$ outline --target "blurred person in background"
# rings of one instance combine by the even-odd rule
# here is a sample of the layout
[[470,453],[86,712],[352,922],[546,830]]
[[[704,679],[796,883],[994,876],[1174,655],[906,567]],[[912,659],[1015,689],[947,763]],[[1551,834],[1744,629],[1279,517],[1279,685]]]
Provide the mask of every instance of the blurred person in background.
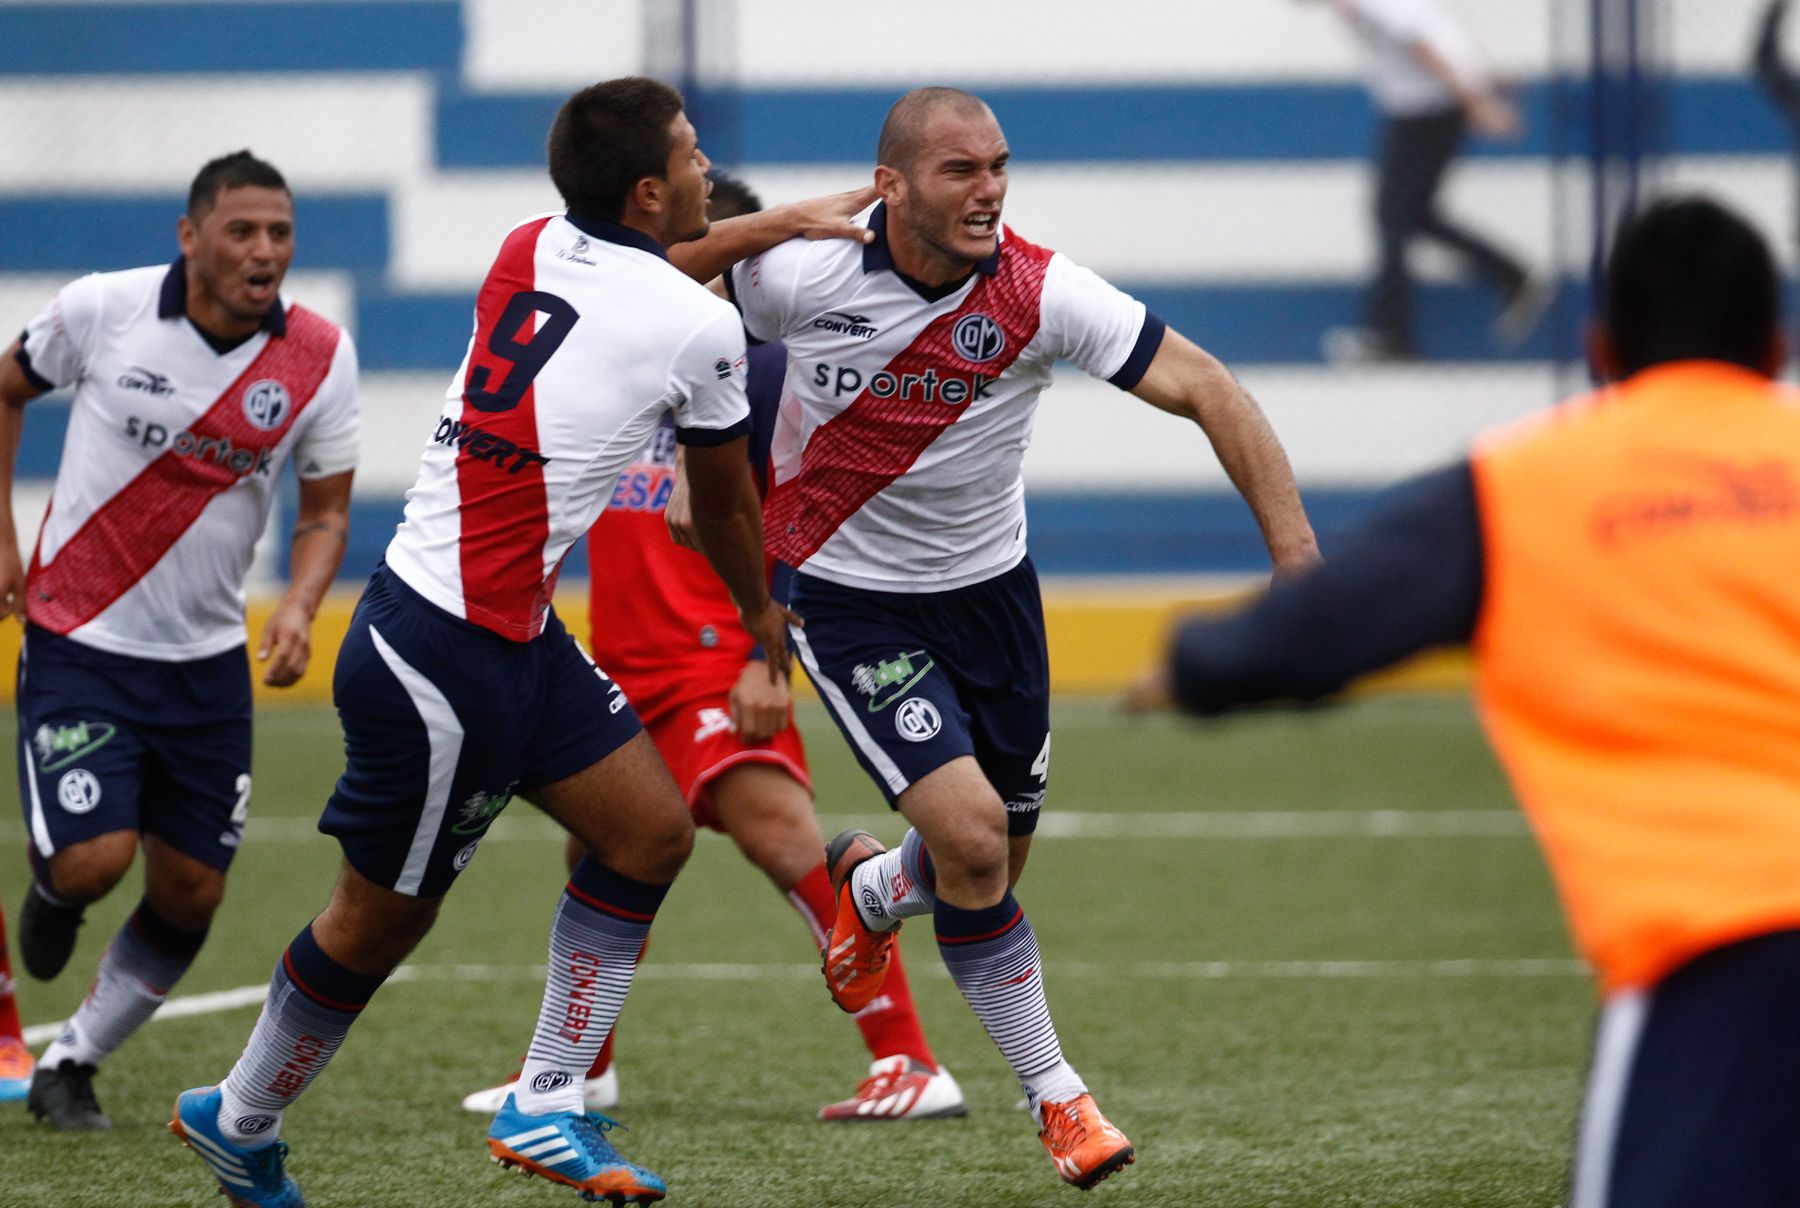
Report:
[[[665,422],[617,484],[607,508],[590,528],[590,651],[623,688],[681,789],[697,824],[724,832],[771,881],[805,922],[817,949],[830,931],[836,910],[801,737],[794,726],[788,681],[770,679],[764,653],[740,622],[724,585],[699,554],[672,541],[669,527],[692,531],[673,424]],[[881,994],[853,1017],[874,1062],[852,1097],[819,1109],[825,1121],[907,1120],[965,1115],[964,1097],[952,1075],[936,1061],[923,1033],[898,952]],[[766,488],[767,463],[786,367],[786,347],[773,341],[750,346],[746,388],[751,412],[750,461],[760,487]],[[763,209],[746,184],[714,170],[708,213],[715,223]],[[606,1111],[619,1101],[618,1076],[612,1060],[616,1027],[584,1081],[587,1106]],[[490,1114],[500,1109],[511,1082],[466,1096],[463,1109]],[[587,850],[572,835],[565,852],[571,872]],[[618,581],[637,585],[632,591],[616,590]]]
[[903,919],[929,916],[945,966],[1020,1084],[1058,1178],[1086,1190],[1135,1159],[1133,1143],[1102,1114],[1086,1082],[1065,1055],[1048,1006],[1036,936],[1014,894],[1047,793],[1050,765],[1049,671],[1040,588],[1027,550],[1022,465],[1038,400],[1060,359],[1198,427],[1249,507],[1277,568],[1300,569],[1318,555],[1285,452],[1258,406],[1223,365],[1096,274],[1003,226],[1010,151],[995,115],[980,98],[953,88],[922,88],[902,96],[890,110],[877,143],[877,203],[857,217],[872,236],[866,243],[784,241],[734,266],[725,280],[754,338],[786,341],[790,356],[764,517],[770,553],[795,568],[793,602],[808,624],[790,631],[799,657],[864,769],[912,828],[892,851],[860,829],[841,832],[826,850],[838,910],[822,961],[829,992],[844,1011],[859,1012],[880,994]]
[[1518,260],[1481,235],[1447,218],[1437,205],[1441,184],[1467,133],[1512,142],[1523,134],[1520,112],[1502,90],[1490,62],[1468,29],[1437,0],[1322,0],[1334,9],[1357,44],[1363,62],[1367,87],[1382,121],[1373,214],[1379,261],[1367,298],[1366,328],[1337,328],[1325,333],[1324,350],[1333,361],[1407,361],[1417,356],[1409,249],[1420,238],[1443,245],[1500,295],[1502,308],[1493,328],[1494,339],[1507,346],[1521,342],[1538,322],[1549,300],[1547,290]]
[[[245,650],[244,581],[287,461],[300,479],[289,585],[266,624],[256,653],[266,685],[290,687],[309,670],[311,621],[345,551],[352,473],[361,448],[356,355],[348,334],[280,293],[296,245],[292,193],[274,167],[243,151],[208,162],[194,178],[177,233],[181,254],[173,264],[86,276],[64,287],[0,358],[0,616],[21,615],[25,624],[18,679],[19,773],[33,879],[19,917],[18,947],[26,972],[48,981],[68,963],[86,907],[109,893],[144,850],[145,890],[136,910],[103,951],[92,989],[39,1061],[27,1099],[31,1113],[58,1129],[108,1129],[91,1084],[98,1065],[149,1019],[196,958],[221,900],[251,801],[252,695]],[[75,389],[60,467],[28,572],[20,556],[10,502],[25,403],[67,385]]]
[[1411,481],[1312,574],[1276,585],[1247,611],[1182,627],[1167,665],[1138,684],[1129,703],[1213,714],[1258,702],[1325,697],[1364,674],[1431,646],[1472,641],[1481,719],[1548,858],[1578,948],[1598,974],[1603,1001],[1579,1133],[1571,1208],[1793,1208],[1800,1177],[1800,739],[1800,395],[1771,381],[1785,354],[1779,328],[1779,277],[1767,242],[1742,219],[1705,199],[1657,203],[1623,229],[1610,259],[1603,314],[1589,340],[1602,391],[1484,437],[1468,459]]

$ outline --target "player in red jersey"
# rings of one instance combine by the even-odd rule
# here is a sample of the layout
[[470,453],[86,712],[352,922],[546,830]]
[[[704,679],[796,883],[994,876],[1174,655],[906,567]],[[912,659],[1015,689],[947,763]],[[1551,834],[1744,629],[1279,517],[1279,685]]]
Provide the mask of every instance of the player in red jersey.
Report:
[[[666,425],[619,480],[608,506],[589,532],[590,548],[605,549],[608,575],[590,577],[591,653],[626,692],[700,824],[729,835],[751,862],[764,872],[805,921],[816,949],[830,932],[836,911],[801,736],[793,724],[788,682],[771,684],[762,653],[740,623],[725,587],[701,555],[672,542],[664,512],[686,507],[677,485],[675,431]],[[874,1061],[854,1095],[819,1110],[825,1121],[916,1119],[965,1115],[964,1099],[954,1078],[936,1062],[923,1034],[897,953],[880,995],[854,1016]],[[761,486],[787,357],[781,344],[751,347],[747,387],[752,416],[751,458]],[[714,173],[709,216],[716,221],[761,209],[754,192],[730,177]],[[618,1088],[611,1037],[588,1075],[585,1092],[589,1106],[600,1111],[617,1105]],[[511,1086],[506,1084],[466,1096],[464,1109],[491,1115]],[[572,836],[566,853],[572,868],[585,851]],[[630,593],[608,589],[621,581],[638,585]]]

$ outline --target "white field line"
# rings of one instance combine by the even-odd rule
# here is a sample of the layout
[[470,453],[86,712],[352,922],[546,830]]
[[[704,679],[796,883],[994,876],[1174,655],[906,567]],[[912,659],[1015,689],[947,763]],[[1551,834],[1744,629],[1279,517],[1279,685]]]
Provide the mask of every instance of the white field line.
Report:
[[[1475,978],[1515,979],[1585,977],[1589,971],[1585,962],[1569,958],[1476,959],[1428,960],[1216,961],[1111,963],[1069,962],[1056,964],[1049,969],[1051,980],[1146,980],[1150,981],[1467,979]],[[736,982],[803,981],[820,977],[817,964],[686,963],[652,964],[639,970],[638,979],[655,981]],[[416,981],[542,983],[548,969],[543,965],[404,965],[389,977],[389,983]],[[215,1013],[264,1003],[269,988],[265,984],[169,999],[150,1022]],[[24,1041],[34,1047],[54,1039],[64,1025],[57,1022],[25,1027]],[[927,965],[925,975],[944,979],[949,975],[941,965]]]
[[[1087,811],[1051,809],[1044,812],[1035,835],[1046,840],[1077,839],[1151,840],[1172,839],[1244,840],[1326,838],[1512,838],[1529,834],[1522,815],[1513,810],[1213,811]],[[246,845],[332,842],[317,831],[315,819],[298,817],[251,818],[245,830]],[[561,831],[551,820],[527,811],[499,819],[483,842],[543,842],[561,839]],[[900,826],[897,814],[820,815],[821,827],[829,834],[853,825],[882,830]],[[0,847],[25,842],[21,829],[0,826]]]

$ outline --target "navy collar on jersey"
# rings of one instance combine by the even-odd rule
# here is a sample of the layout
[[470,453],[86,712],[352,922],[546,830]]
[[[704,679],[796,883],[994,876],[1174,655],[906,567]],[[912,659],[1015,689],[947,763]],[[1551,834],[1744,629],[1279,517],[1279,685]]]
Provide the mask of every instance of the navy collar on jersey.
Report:
[[[158,318],[166,319],[186,316],[187,287],[184,256],[178,256],[163,279],[159,295]],[[286,335],[285,308],[278,299],[277,304],[271,307],[261,320],[260,329],[278,337]],[[202,331],[210,344],[215,338]]]
[[[867,273],[879,271],[890,271],[916,293],[929,302],[938,301],[960,290],[969,281],[969,275],[942,285],[929,285],[910,277],[895,266],[887,240],[887,215],[885,202],[878,202],[870,215],[868,226],[875,234],[875,239],[863,246],[863,271]],[[998,273],[1001,249],[997,246],[993,254],[974,264],[973,272],[988,276]]]
[[571,208],[566,214],[567,220],[579,230],[594,238],[613,243],[637,248],[667,260],[666,249],[653,237],[628,226],[612,221],[579,214]]

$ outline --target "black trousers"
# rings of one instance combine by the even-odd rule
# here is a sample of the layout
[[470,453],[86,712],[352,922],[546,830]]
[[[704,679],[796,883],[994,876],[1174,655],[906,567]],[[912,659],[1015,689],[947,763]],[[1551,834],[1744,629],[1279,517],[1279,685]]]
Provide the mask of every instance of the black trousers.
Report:
[[1603,1012],[1584,1109],[1571,1208],[1791,1208],[1800,1203],[1800,930],[1775,932],[1713,950],[1684,965],[1646,992],[1614,994]]
[[1437,209],[1437,195],[1447,168],[1457,152],[1466,126],[1461,109],[1455,108],[1425,115],[1387,119],[1382,135],[1375,212],[1380,264],[1370,290],[1368,321],[1376,336],[1397,351],[1412,351],[1412,284],[1407,265],[1407,247],[1417,236],[1433,240],[1459,254],[1475,272],[1504,295],[1516,290],[1526,275],[1520,263],[1476,234],[1445,219]]

